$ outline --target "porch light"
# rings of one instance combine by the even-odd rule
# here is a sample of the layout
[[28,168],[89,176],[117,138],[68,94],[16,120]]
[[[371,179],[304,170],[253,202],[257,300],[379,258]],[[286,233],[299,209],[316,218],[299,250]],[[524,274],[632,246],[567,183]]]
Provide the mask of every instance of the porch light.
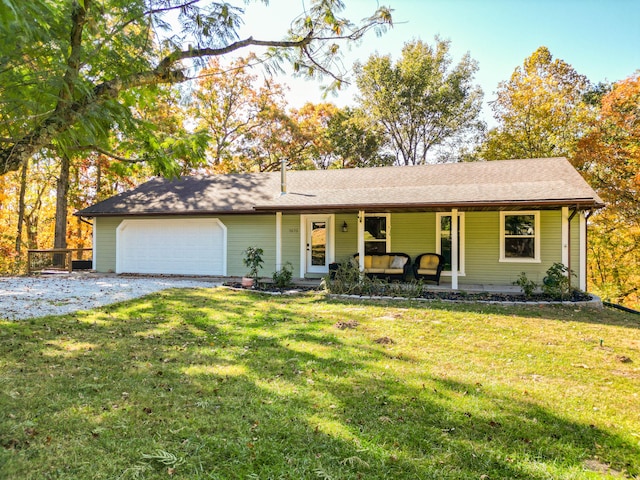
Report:
[[348,232],[348,224],[344,220],[342,227],[342,232]]

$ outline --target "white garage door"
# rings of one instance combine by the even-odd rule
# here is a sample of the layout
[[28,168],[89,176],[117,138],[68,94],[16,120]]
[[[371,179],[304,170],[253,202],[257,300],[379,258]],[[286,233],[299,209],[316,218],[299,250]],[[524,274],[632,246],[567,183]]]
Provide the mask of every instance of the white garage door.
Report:
[[118,226],[116,238],[116,273],[172,274],[187,275],[226,275],[226,227],[217,219],[137,219],[135,220],[125,220]]

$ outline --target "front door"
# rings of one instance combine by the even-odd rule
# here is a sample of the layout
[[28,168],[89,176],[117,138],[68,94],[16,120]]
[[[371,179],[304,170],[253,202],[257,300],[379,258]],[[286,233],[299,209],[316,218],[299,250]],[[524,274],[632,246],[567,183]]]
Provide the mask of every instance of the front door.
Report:
[[323,215],[324,216],[315,215],[306,217],[306,273],[319,273],[321,274],[328,273],[328,266],[331,261],[331,216]]

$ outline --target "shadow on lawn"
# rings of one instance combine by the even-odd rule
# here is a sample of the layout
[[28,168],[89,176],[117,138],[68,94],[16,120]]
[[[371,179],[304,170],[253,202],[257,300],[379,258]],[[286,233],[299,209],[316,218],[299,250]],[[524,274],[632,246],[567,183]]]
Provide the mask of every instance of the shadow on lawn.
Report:
[[635,329],[640,329],[640,320],[637,315],[609,308],[598,309],[598,308],[568,305],[528,305],[524,303],[521,305],[473,302],[448,302],[436,300],[430,301],[399,299],[388,300],[388,299],[373,300],[368,298],[360,300],[352,298],[347,300],[333,297],[326,301],[350,305],[357,301],[394,305],[401,303],[410,303],[413,307],[434,310],[465,312],[507,314],[519,317],[529,317],[553,320],[563,320],[594,324],[618,326]]
[[[0,477],[130,478],[146,465],[148,478],[166,478],[167,464],[143,459],[142,454],[158,451],[170,452],[180,460],[169,466],[173,478],[376,478],[520,478],[527,479],[580,478],[584,460],[598,457],[617,462],[612,466],[637,474],[640,449],[609,432],[566,420],[537,405],[505,396],[482,386],[435,376],[414,357],[390,357],[384,345],[374,344],[358,330],[338,330],[332,325],[336,318],[354,319],[346,305],[334,311],[300,316],[301,303],[316,303],[313,297],[290,300],[243,294],[217,295],[200,291],[173,291],[102,309],[102,313],[89,313],[13,324],[0,336],[3,364],[0,371],[10,389],[0,399]],[[610,459],[610,450],[620,456]]]

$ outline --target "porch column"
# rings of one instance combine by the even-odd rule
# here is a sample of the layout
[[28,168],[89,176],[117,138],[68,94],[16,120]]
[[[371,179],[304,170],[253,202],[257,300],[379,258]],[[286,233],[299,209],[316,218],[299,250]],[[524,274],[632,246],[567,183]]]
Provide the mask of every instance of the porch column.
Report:
[[276,212],[276,253],[275,251],[276,259],[276,271],[280,271],[282,268],[282,212]]
[[359,268],[360,272],[363,272],[365,267],[365,253],[364,230],[365,232],[364,226],[365,212],[366,211],[362,210],[358,212],[357,240],[359,259]]
[[562,264],[568,267],[569,265],[569,250],[570,252],[569,244],[570,240],[569,235],[569,207],[562,207],[561,216],[561,256],[561,260]]
[[587,290],[587,221],[584,212],[580,212],[579,221],[579,269],[580,267],[579,286],[580,290],[585,291]]
[[451,214],[451,286],[453,290],[458,290],[458,272],[459,268],[458,261],[459,251],[458,244],[459,246],[458,231],[458,209],[452,209]]

